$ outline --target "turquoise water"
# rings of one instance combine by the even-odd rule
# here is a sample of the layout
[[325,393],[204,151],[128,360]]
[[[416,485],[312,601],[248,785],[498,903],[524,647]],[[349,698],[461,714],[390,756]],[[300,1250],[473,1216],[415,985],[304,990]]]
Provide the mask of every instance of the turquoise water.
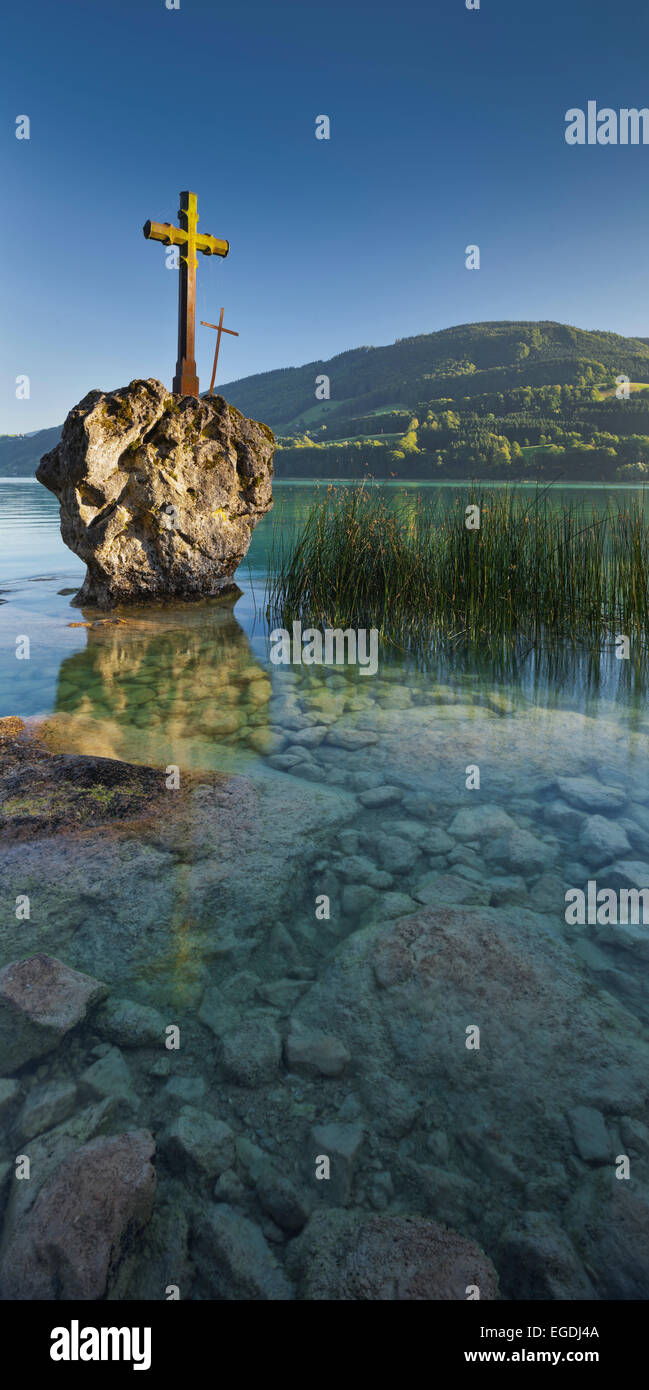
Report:
[[[57,501],[31,480],[0,481],[0,713],[45,720],[40,733],[53,752],[94,754],[197,774],[234,773],[230,817],[207,783],[193,786],[189,821],[115,835],[86,833],[3,847],[4,900],[29,891],[37,905],[30,922],[4,930],[0,964],[42,950],[106,982],[114,995],[154,1007],[188,1039],[167,1079],[152,1048],[123,1049],[130,1075],[129,1118],[159,1138],[160,1223],[175,1201],[190,1232],[223,1205],[256,1226],[298,1297],[310,1297],[308,1278],[292,1269],[295,1230],[282,1225],[267,1189],[282,1173],[307,1203],[350,1210],[360,1229],[375,1214],[432,1218],[477,1242],[494,1263],[506,1297],[635,1298],[649,1293],[648,928],[565,922],[565,892],[595,878],[602,887],[649,887],[649,717],[644,689],[611,650],[595,662],[533,659],[504,675],[469,658],[423,671],[382,651],[376,677],[348,669],[272,666],[263,609],[264,577],[273,525],[292,526],[313,498],[313,484],[277,484],[275,509],[255,531],[236,601],[121,610],[119,623],[100,626],[69,602],[84,570],[59,539]],[[171,1130],[188,1103],[231,1125],[237,1156],[207,1178]],[[188,1239],[185,1254],[175,1253],[186,1297],[264,1297],[265,1256],[250,1253],[250,1292],[223,1291]],[[92,1093],[85,1071],[105,1039],[82,1034],[82,1058],[61,1048],[24,1082],[29,1088],[73,1076],[80,1106]],[[160,1264],[146,1245],[114,1297],[160,1296],[150,1284]],[[313,1154],[333,1154],[330,1186],[314,1179]],[[609,489],[587,490],[594,510],[611,497]],[[30,637],[30,660],[15,657],[18,636]],[[631,1178],[616,1178],[617,1156],[629,1157]],[[480,1048],[466,1048],[467,1029],[480,1028]],[[9,1129],[0,1161],[13,1152]]]

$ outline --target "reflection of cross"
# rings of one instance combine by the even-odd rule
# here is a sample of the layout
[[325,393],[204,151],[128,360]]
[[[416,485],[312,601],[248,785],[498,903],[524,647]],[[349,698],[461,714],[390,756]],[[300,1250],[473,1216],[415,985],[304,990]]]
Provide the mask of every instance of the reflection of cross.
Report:
[[173,383],[174,394],[199,396],[199,387],[195,359],[195,302],[197,251],[207,255],[228,256],[229,242],[197,233],[197,199],[194,193],[186,191],[180,193],[179,228],[169,223],[162,224],[148,221],[144,224],[143,231],[145,238],[158,240],[167,245],[174,245],[185,248],[180,257],[179,294],[178,358]]
[[211,382],[208,394],[212,395],[215,379],[219,352],[221,336],[223,332],[230,334],[234,336],[239,336],[238,332],[228,329],[223,326],[223,322],[224,308],[221,308],[220,317],[218,325],[211,324],[201,320],[201,326],[209,326],[217,331],[217,337]]

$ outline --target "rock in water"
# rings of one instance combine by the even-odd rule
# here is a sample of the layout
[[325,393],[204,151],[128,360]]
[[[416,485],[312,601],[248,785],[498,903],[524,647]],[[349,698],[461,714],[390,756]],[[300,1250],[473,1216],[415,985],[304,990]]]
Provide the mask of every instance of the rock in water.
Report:
[[246,418],[220,396],[204,399],[171,395],[159,381],[137,380],[113,392],[92,391],[67,415],[60,443],[41,459],[36,478],[60,499],[62,540],[88,565],[85,581],[74,602],[102,607],[154,598],[193,598],[220,594],[236,588],[232,576],[247,551],[254,526],[272,505],[274,436],[268,427]]

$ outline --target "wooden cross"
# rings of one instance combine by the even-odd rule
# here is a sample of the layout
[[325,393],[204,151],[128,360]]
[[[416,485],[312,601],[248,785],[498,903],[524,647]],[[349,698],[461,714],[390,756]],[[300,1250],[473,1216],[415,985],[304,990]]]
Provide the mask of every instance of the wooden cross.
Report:
[[238,332],[228,329],[223,326],[223,321],[224,309],[222,306],[218,326],[201,320],[201,326],[209,326],[217,331],[217,337],[211,382],[208,394],[212,396],[215,379],[220,345],[221,335],[224,332],[235,336],[239,336]]
[[158,240],[167,245],[176,245],[185,249],[180,256],[179,293],[178,356],[172,390],[175,394],[199,397],[199,383],[196,371],[195,352],[195,307],[197,251],[207,255],[227,256],[230,248],[227,241],[197,233],[197,198],[194,193],[187,191],[180,193],[179,228],[169,223],[146,222],[143,228],[144,238]]

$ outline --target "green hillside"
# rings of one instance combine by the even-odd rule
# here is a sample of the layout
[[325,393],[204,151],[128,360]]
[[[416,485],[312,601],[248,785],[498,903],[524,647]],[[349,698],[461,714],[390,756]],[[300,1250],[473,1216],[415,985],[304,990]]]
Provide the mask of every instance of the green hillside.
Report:
[[[607,332],[592,332],[553,322],[493,322],[463,325],[398,341],[388,346],[355,348],[331,359],[255,375],[223,385],[220,392],[247,415],[269,424],[277,434],[276,474],[280,477],[374,477],[518,479],[561,476],[567,481],[599,479],[636,481],[649,475],[649,339],[631,339]],[[27,438],[0,436],[0,476],[33,474],[41,455],[57,441],[61,431],[53,428]],[[616,398],[616,377],[627,376],[631,384],[629,400]],[[330,400],[316,399],[316,377],[329,377]]]
[[[548,322],[499,322],[465,325],[397,341],[390,346],[357,348],[334,358],[254,376],[222,386],[223,394],[245,413],[267,421],[278,435],[277,475],[312,477],[390,477],[429,478],[474,476],[521,479],[562,474],[566,480],[610,479],[633,480],[649,474],[649,398],[642,389],[649,381],[649,339],[634,339]],[[616,399],[616,377],[626,375],[632,384],[629,400]],[[329,376],[330,400],[316,401],[316,377]]]
[[[316,406],[315,377],[328,374],[331,384],[330,410],[353,409],[359,414],[390,402],[412,407],[424,400],[445,394],[475,395],[518,385],[574,384],[589,365],[616,375],[624,373],[632,380],[649,380],[649,347],[645,340],[623,338],[612,333],[590,332],[557,323],[541,322],[495,322],[463,325],[411,338],[397,340],[392,346],[355,348],[326,361],[315,361],[298,368],[286,368],[227,383],[221,388],[224,395],[248,415],[256,412],[274,429],[280,430],[297,421]],[[448,391],[449,380],[457,384],[453,392]]]
[[61,435],[61,426],[56,426],[28,435],[0,435],[0,477],[24,477],[34,473],[42,455],[55,446]]

